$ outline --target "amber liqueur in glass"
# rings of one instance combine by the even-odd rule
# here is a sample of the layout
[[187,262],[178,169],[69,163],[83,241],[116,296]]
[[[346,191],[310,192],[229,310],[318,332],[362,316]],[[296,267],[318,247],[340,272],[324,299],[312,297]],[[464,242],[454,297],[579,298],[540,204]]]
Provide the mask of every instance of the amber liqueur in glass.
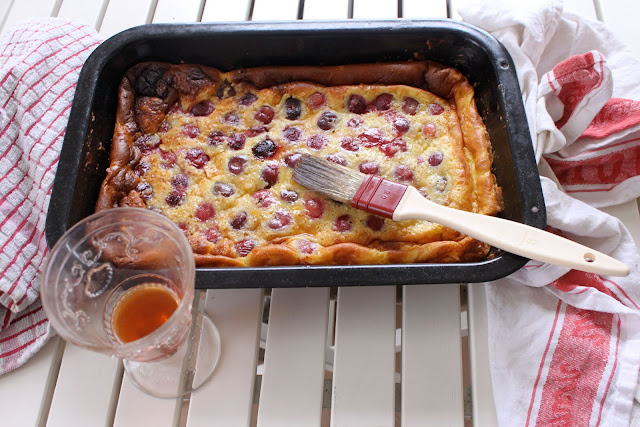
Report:
[[141,338],[153,332],[169,319],[178,306],[179,300],[174,292],[163,284],[153,283],[144,283],[131,288],[120,296],[114,307],[111,319],[111,324],[114,334],[125,344]]

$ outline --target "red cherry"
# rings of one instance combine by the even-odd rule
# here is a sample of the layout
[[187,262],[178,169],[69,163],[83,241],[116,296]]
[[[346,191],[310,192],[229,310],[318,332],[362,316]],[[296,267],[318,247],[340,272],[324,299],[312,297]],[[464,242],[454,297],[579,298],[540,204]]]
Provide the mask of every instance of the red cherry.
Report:
[[372,161],[368,161],[360,164],[359,167],[360,172],[364,173],[365,174],[375,175],[379,174],[379,167],[378,163]]
[[262,179],[267,183],[269,187],[273,186],[277,182],[279,173],[279,169],[277,163],[269,163],[262,169],[261,174]]
[[211,204],[207,203],[203,203],[198,206],[195,213],[195,216],[198,220],[203,222],[208,220],[214,217],[216,212],[215,213],[215,209]]
[[275,212],[273,219],[268,221],[267,226],[274,230],[283,228],[291,224],[293,219],[292,215],[288,212],[284,210],[279,210]]
[[324,214],[325,208],[325,204],[323,200],[319,198],[315,197],[310,197],[304,200],[304,204],[306,212],[308,216],[315,219],[320,218]]
[[194,116],[207,116],[212,113],[215,109],[215,106],[213,102],[206,100],[199,103],[192,107],[191,112]]
[[419,102],[413,98],[409,97],[405,97],[402,103],[402,108],[403,112],[410,115],[414,115],[417,113],[419,106]]
[[389,109],[390,108],[393,101],[393,95],[392,95],[388,93],[383,93],[376,97],[371,103],[373,107],[379,111],[384,111]]
[[434,152],[429,156],[428,161],[429,165],[433,167],[435,167],[441,164],[443,160],[443,156],[441,152]]
[[200,134],[200,130],[198,126],[197,125],[188,123],[183,126],[182,129],[183,134],[191,138],[197,138]]
[[263,123],[264,124],[269,124],[272,120],[275,115],[274,111],[271,107],[267,106],[261,106],[254,114],[254,118],[258,121]]
[[336,219],[334,223],[334,228],[336,231],[343,232],[350,231],[352,228],[352,223],[351,216],[346,214],[338,217]]
[[366,220],[366,224],[371,230],[376,231],[380,231],[382,228],[384,224],[384,220],[383,218],[378,216],[377,216],[372,215],[368,216]]
[[307,146],[312,149],[319,150],[326,146],[328,142],[327,138],[322,135],[312,135],[307,141]]
[[432,138],[436,136],[437,130],[437,126],[432,123],[428,123],[424,125],[423,130],[423,134],[427,137]]
[[307,105],[312,109],[316,109],[321,107],[321,106],[325,104],[326,100],[326,98],[324,94],[319,92],[316,92],[309,97],[307,101]]
[[445,108],[440,105],[435,103],[433,103],[428,106],[430,114],[435,115],[439,115],[443,113]]
[[202,149],[198,148],[187,149],[185,156],[185,159],[192,165],[196,168],[202,169],[210,159],[210,158]]
[[238,242],[234,245],[237,253],[241,256],[243,257],[249,254],[251,251],[255,246],[256,245],[254,241],[249,239],[248,239],[243,240]]
[[264,208],[268,207],[273,204],[276,200],[272,193],[268,189],[264,189],[256,192],[251,196],[257,201],[258,206]]
[[229,224],[230,224],[232,228],[237,230],[243,228],[247,222],[248,216],[246,212],[240,212],[237,214],[231,219]]
[[401,181],[409,181],[413,180],[414,176],[413,172],[408,166],[404,165],[400,165],[395,169],[394,174],[395,178]]

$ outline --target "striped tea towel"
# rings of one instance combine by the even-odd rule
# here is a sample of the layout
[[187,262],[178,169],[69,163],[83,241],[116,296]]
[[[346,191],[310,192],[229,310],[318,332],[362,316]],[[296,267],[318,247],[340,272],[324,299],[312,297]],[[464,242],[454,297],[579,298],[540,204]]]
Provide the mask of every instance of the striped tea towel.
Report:
[[472,2],[459,10],[464,19],[489,31],[505,45],[514,59],[540,170],[549,226],[553,231],[619,259],[628,264],[632,273],[627,277],[604,277],[532,261],[512,275],[487,285],[490,361],[497,414],[500,426],[627,426],[632,422],[640,365],[640,256],[629,231],[615,218],[597,209],[633,200],[640,196],[640,64],[604,25],[564,13],[561,0],[533,0],[517,4],[506,0],[490,2]]
[[39,275],[47,249],[44,232],[46,215],[50,194],[75,88],[81,68],[88,56],[101,41],[93,28],[49,18],[30,20],[6,31],[0,39],[0,293],[0,373],[8,372],[20,366],[46,343],[52,332],[39,300]]

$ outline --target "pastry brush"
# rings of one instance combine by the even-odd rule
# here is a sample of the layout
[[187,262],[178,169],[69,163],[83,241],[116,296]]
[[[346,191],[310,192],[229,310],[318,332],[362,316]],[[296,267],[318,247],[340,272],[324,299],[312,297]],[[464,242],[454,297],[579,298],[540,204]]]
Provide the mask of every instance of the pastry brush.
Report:
[[625,276],[630,273],[627,265],[609,256],[565,238],[531,226],[501,218],[451,208],[430,201],[422,196],[414,187],[392,181],[373,175],[367,175],[321,158],[305,154],[294,168],[293,179],[303,186],[339,202],[349,203],[356,208],[397,221],[412,219],[431,221],[453,229],[498,248],[527,258],[592,273],[615,276]]

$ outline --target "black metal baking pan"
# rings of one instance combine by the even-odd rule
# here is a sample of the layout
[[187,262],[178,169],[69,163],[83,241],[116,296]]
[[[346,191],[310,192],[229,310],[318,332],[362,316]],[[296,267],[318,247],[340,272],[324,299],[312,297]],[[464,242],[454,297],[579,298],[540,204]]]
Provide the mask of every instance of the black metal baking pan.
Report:
[[[476,102],[490,135],[494,151],[494,172],[503,192],[505,206],[501,216],[540,228],[546,225],[544,203],[529,131],[513,62],[506,50],[494,37],[472,26],[449,20],[430,20],[420,21],[395,20],[385,21],[304,22],[146,25],[124,31],[103,42],[92,54],[83,67],[76,90],[54,184],[46,224],[46,240],[51,247],[71,225],[93,213],[101,182],[105,177],[115,119],[117,88],[125,70],[137,63],[151,60],[209,65],[225,71],[238,68],[271,65],[328,65],[409,60],[416,58],[431,59],[456,68],[466,75],[476,89]],[[461,264],[413,264],[345,266],[304,266],[237,268],[198,268],[195,286],[202,288],[345,286],[478,282],[494,280],[507,275],[524,265],[527,259],[497,250],[493,257],[482,262]]]

